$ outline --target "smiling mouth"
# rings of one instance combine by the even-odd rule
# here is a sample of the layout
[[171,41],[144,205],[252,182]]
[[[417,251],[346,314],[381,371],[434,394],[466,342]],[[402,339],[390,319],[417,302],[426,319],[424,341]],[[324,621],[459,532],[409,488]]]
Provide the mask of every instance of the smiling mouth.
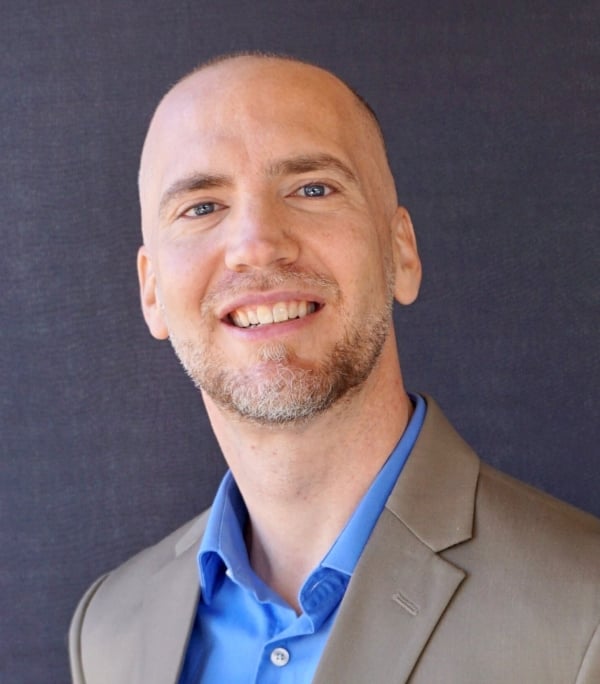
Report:
[[231,312],[227,317],[228,322],[237,327],[246,328],[285,322],[295,319],[303,318],[319,309],[320,305],[315,302],[291,300],[293,301],[279,302],[271,306],[261,304],[256,306],[239,308]]

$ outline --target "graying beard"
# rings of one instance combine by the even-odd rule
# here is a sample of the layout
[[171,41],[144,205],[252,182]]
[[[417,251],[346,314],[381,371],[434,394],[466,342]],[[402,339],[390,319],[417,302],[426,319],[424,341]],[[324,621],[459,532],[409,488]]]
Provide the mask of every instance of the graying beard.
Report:
[[[257,383],[250,391],[231,378],[223,383],[223,393],[228,397],[227,406],[243,417],[261,424],[282,424],[305,420],[326,409],[331,403],[331,383],[326,387],[320,386],[317,393],[311,385],[311,377],[315,373],[307,369],[293,369],[279,364],[275,376],[264,382]],[[286,402],[281,402],[282,394],[286,394]]]
[[[382,316],[374,325],[366,341],[358,331],[352,339],[346,338],[336,346],[326,363],[318,372],[310,369],[289,366],[289,353],[284,344],[264,344],[259,354],[262,361],[271,361],[277,364],[276,375],[262,381],[238,375],[231,377],[224,371],[212,373],[205,365],[202,353],[196,350],[188,343],[173,345],[186,372],[198,389],[204,391],[223,409],[249,421],[262,425],[278,425],[304,422],[326,410],[336,402],[362,385],[375,365],[388,333],[388,319]],[[357,359],[357,350],[363,351],[362,358]]]

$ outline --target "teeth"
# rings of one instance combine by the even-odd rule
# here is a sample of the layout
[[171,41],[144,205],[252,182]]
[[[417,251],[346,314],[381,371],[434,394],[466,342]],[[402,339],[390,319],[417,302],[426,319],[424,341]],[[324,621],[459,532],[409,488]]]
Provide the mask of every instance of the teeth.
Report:
[[260,324],[269,324],[273,322],[273,311],[268,307],[264,305],[259,305],[256,310],[257,312],[258,320]]
[[278,302],[271,307],[264,305],[259,305],[255,308],[248,308],[235,310],[230,315],[232,322],[238,327],[246,328],[252,326],[276,323],[303,317],[316,311],[317,306],[314,302],[300,301],[289,301],[287,302]]
[[273,313],[273,321],[278,322],[287,321],[290,316],[287,308],[284,303],[277,303],[273,308],[272,315]]
[[238,327],[249,327],[250,323],[248,316],[246,312],[242,310],[235,311],[234,321]]

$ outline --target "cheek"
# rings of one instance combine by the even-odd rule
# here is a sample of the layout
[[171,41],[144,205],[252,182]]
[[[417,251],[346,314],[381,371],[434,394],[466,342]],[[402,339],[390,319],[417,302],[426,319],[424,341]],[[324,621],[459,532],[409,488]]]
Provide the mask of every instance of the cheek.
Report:
[[362,292],[373,296],[387,290],[387,276],[390,270],[391,262],[391,257],[389,241],[385,241],[373,225],[367,225],[366,227],[362,226],[346,234],[346,239],[339,246],[336,257],[337,271],[340,277]]
[[164,305],[172,309],[179,309],[191,307],[196,308],[204,296],[208,287],[212,270],[212,265],[205,252],[188,244],[184,245],[171,246],[161,252],[159,263],[159,288],[164,300]]

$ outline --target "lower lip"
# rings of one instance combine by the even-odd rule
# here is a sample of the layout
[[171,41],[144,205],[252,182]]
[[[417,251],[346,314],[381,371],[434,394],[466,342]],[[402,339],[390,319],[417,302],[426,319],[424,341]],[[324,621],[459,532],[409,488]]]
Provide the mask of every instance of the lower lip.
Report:
[[284,322],[254,326],[250,326],[245,328],[236,326],[230,323],[224,323],[226,329],[236,336],[247,341],[260,341],[292,334],[310,324],[320,312],[323,309],[318,310],[301,318],[292,319]]

